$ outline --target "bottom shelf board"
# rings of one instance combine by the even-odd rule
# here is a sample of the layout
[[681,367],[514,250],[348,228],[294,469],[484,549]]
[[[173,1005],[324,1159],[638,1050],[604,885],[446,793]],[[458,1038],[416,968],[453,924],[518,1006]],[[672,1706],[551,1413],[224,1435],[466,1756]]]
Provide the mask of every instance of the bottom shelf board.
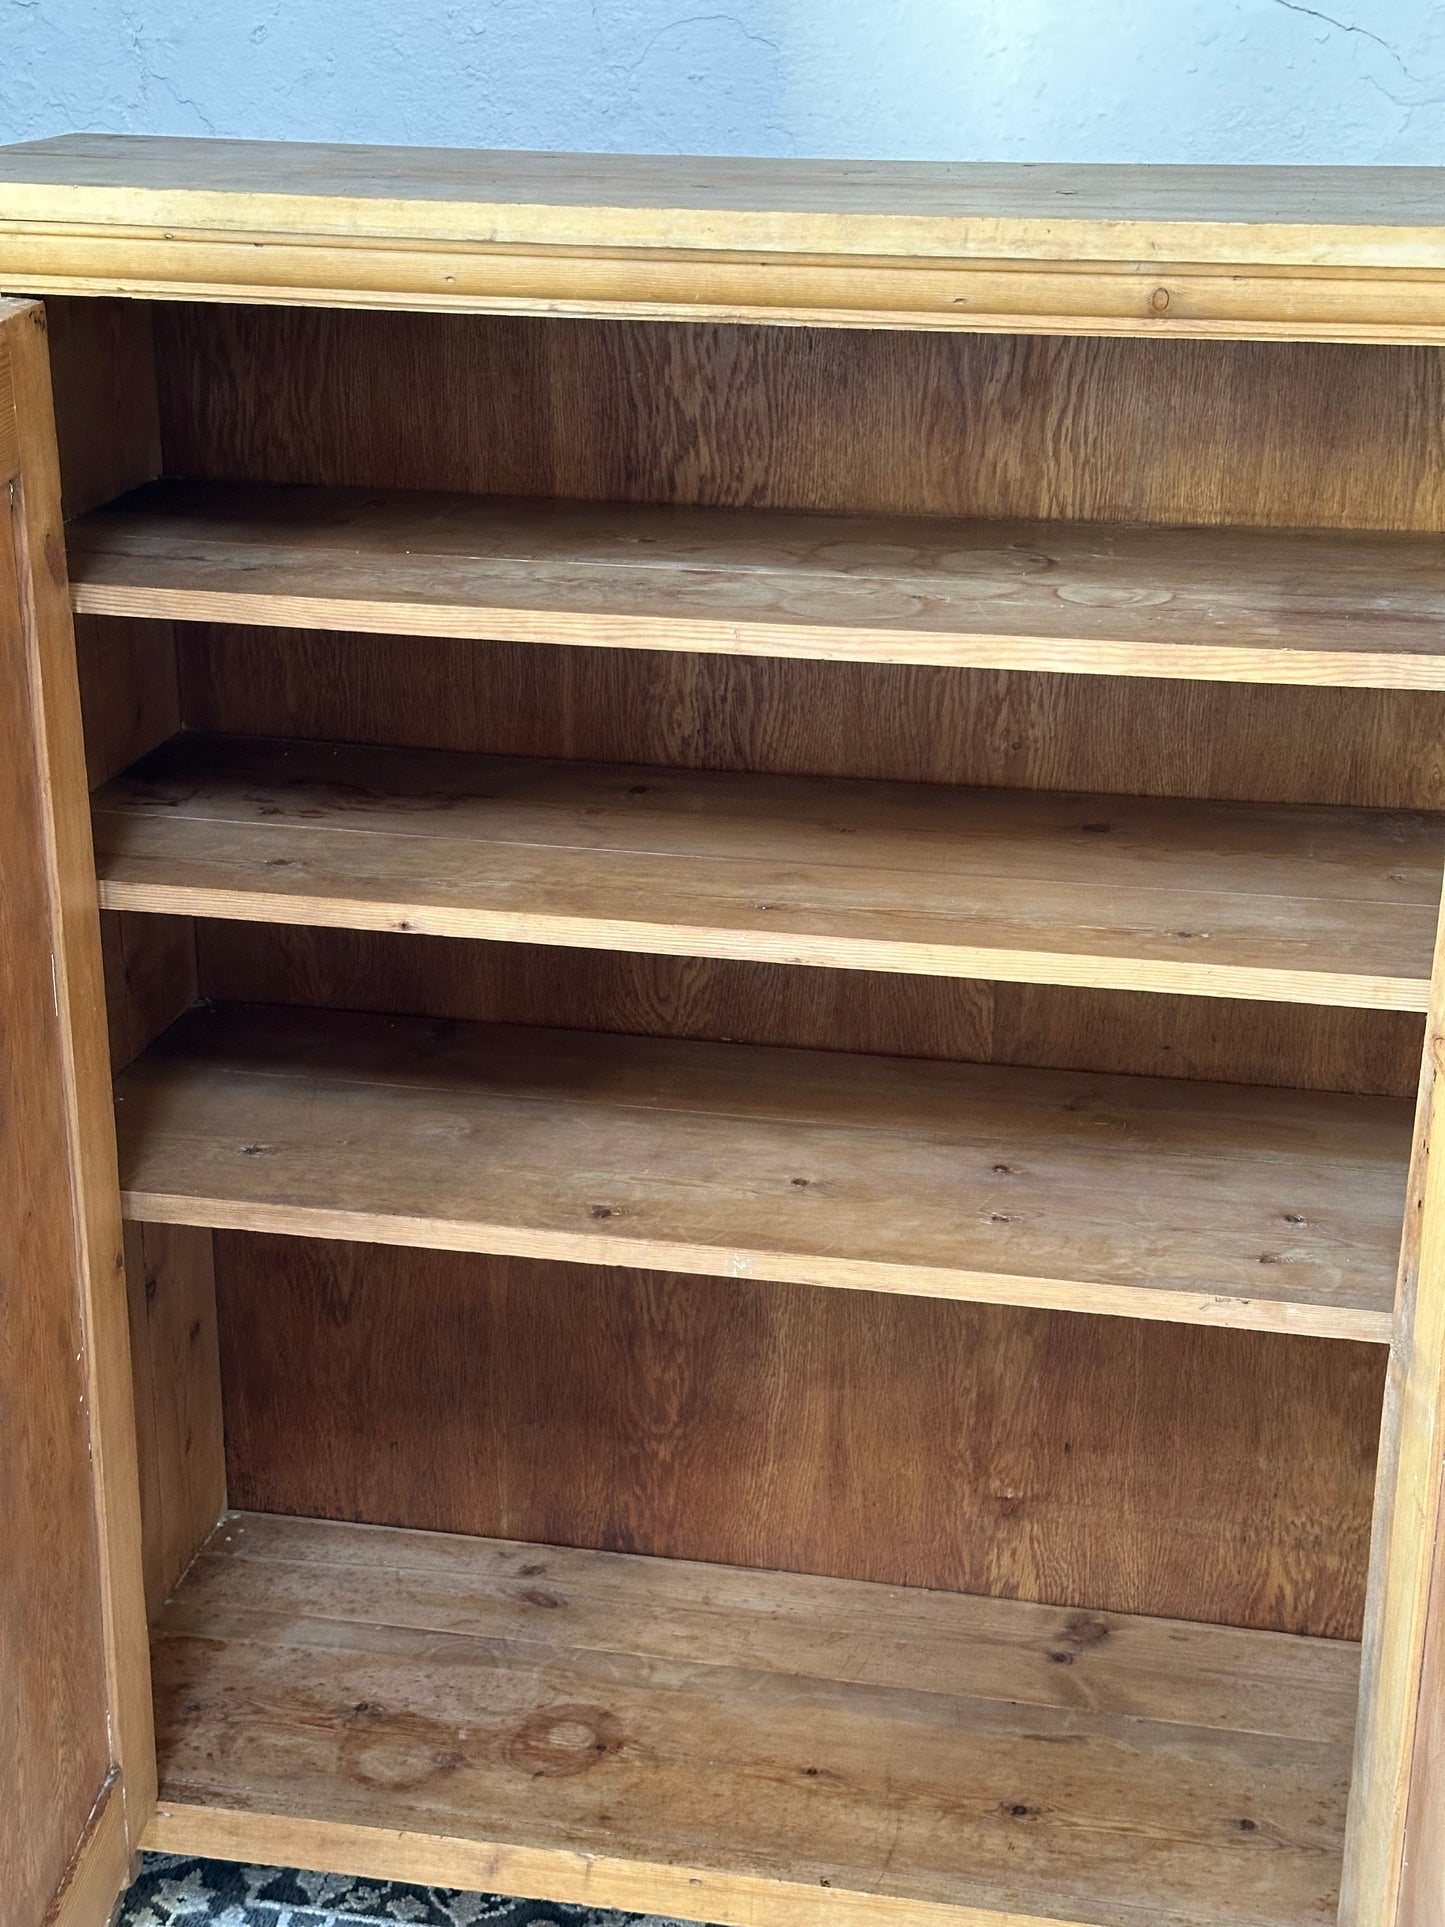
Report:
[[666,1914],[742,1927],[1026,1927],[1325,1927],[1335,1919],[1360,1649],[1336,1642],[804,1576],[260,1514],[225,1517],[158,1619],[152,1642],[161,1801],[146,1846]]

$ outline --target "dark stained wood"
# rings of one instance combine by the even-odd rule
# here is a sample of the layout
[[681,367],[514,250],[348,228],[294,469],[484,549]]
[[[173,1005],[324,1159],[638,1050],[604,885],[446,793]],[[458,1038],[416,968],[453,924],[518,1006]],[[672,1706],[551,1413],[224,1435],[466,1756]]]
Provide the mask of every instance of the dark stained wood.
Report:
[[152,305],[132,299],[51,297],[45,301],[64,516],[69,519],[80,515],[162,473]]
[[1432,809],[1445,808],[1445,697],[1422,692],[1289,689],[884,665],[809,662],[397,638],[177,624],[184,723],[197,729],[545,756],[913,781]]
[[[197,921],[200,993],[224,1001],[298,1004],[665,1036],[706,1038],[907,1056],[1125,1072],[1409,1097],[1417,1083],[1423,1023],[1418,1016],[1113,991],[1063,991],[1056,988],[596,951],[564,951],[523,944],[461,944],[440,937]],[[126,932],[149,919],[117,915]]]
[[[904,1927],[981,1927],[994,1908],[1014,1927],[1087,1922],[1106,1927],[1324,1927],[1333,1921],[1357,1662],[1354,1646],[684,1564],[240,1514],[227,1518],[165,1614],[155,1644],[166,1844],[205,1848],[208,1809],[217,1809],[212,1837],[240,1847],[240,1825],[304,1852],[306,1823],[330,1823],[365,1866],[385,1835],[400,1873],[409,1832],[434,1833],[437,1877],[458,1877],[469,1842],[503,1842],[487,1871],[495,1884],[605,1903],[634,1897],[620,1870],[658,1862],[656,1899],[725,1921],[892,1923]],[[787,1883],[763,1904],[759,1878]]]
[[[4,911],[0,918],[0,1271],[0,1492],[4,1492],[5,1542],[0,1604],[0,1843],[5,1916],[19,1927],[38,1927],[58,1890],[111,1770],[105,1628],[85,1357],[87,1342],[66,1088],[65,1046],[50,959],[55,929],[36,700],[32,588],[14,537],[20,527],[12,471],[0,476],[0,865],[4,878]],[[0,302],[0,453],[19,459],[10,357],[15,333],[36,327],[33,311]]]
[[87,774],[91,788],[101,785],[173,733],[179,726],[179,698],[174,637],[170,623],[75,617],[76,651],[84,725]]
[[226,1502],[223,1423],[211,1233],[184,1227],[127,1225],[126,1262],[141,1490],[142,1545],[147,1608],[152,1618],[218,1520]]
[[195,925],[189,917],[135,917],[102,911],[101,928],[112,1070],[119,1073],[196,1000],[198,988]]
[[887,333],[684,324],[489,318],[176,304],[155,311],[165,472],[187,478],[868,512],[1372,529],[1438,529],[1445,521],[1445,451],[1437,431],[1445,394],[1445,350],[1409,348]]
[[1359,1636],[1383,1358],[1376,1347],[1112,1319],[234,1233],[217,1233],[217,1279],[232,1502],[244,1506],[637,1551],[1347,1637]]

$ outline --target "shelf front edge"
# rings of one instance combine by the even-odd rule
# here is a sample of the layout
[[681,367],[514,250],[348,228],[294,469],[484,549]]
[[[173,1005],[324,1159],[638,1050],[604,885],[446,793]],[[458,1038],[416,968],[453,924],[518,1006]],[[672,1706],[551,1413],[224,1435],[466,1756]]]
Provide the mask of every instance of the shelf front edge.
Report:
[[1097,1927],[1085,1917],[1025,1914],[961,1904],[953,1905],[682,1865],[618,1858],[560,1847],[536,1847],[366,1826],[162,1799],[141,1840],[144,1850],[301,1867],[309,1870],[513,1895],[520,1898],[706,1921],[717,1927],[866,1927]]
[[785,931],[776,933],[519,910],[493,910],[343,896],[300,900],[280,892],[103,875],[99,879],[100,908],[120,912],[441,937],[467,941],[514,942],[566,948],[615,949],[636,954],[769,962],[798,967],[843,968],[895,974],[1233,999],[1415,1014],[1426,1010],[1429,979],[1240,965],[1184,963],[1121,955],[837,938]]
[[1387,1344],[1392,1340],[1393,1313],[1367,1307],[1239,1297],[1186,1289],[921,1266],[902,1263],[732,1249],[672,1239],[651,1239],[612,1233],[575,1232],[282,1202],[261,1202],[129,1189],[122,1192],[123,1212],[131,1221],[602,1266],[620,1266],[690,1275],[896,1294]]

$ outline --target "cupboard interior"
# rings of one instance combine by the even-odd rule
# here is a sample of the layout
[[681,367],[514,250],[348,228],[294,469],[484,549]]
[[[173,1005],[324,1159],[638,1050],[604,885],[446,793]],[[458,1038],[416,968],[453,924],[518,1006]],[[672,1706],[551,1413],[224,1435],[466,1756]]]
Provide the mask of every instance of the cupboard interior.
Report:
[[[748,1880],[794,1880],[845,1919],[853,1903],[1075,1921],[1191,1920],[1333,1920],[1385,1348],[1348,1339],[270,1232],[134,1222],[128,1264],[162,1759],[176,1843],[254,1840],[196,1819],[207,1808],[290,1815],[295,1855],[573,1898],[564,1850],[606,1860],[602,1897],[626,1905],[633,1862],[672,1868],[676,1912],[741,1919]],[[845,513],[1426,532],[1445,526],[1438,350],[848,332],[58,300],[49,304],[67,515],[79,517],[154,477]],[[180,731],[701,770],[1404,811],[1445,808],[1445,695],[414,637],[78,614],[90,780],[99,788]],[[113,1056],[121,1073],[197,1000],[513,1024],[1411,1100],[1419,1073],[1420,1011],[1232,998],[109,910],[104,918]],[[363,1865],[376,1827],[452,1836],[452,1856]],[[1057,1766],[1059,1735],[1090,1748],[1086,1770]],[[467,1858],[463,1837],[509,1842],[513,1857]]]

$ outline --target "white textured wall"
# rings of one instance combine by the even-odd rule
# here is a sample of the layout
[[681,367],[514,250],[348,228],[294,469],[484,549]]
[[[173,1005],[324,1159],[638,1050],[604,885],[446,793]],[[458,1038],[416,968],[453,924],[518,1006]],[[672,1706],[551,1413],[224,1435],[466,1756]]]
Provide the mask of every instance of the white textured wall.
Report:
[[354,0],[0,0],[0,141],[87,130],[554,148],[889,157],[1445,163],[1445,0],[1338,0],[1317,9],[1286,0],[727,0]]

